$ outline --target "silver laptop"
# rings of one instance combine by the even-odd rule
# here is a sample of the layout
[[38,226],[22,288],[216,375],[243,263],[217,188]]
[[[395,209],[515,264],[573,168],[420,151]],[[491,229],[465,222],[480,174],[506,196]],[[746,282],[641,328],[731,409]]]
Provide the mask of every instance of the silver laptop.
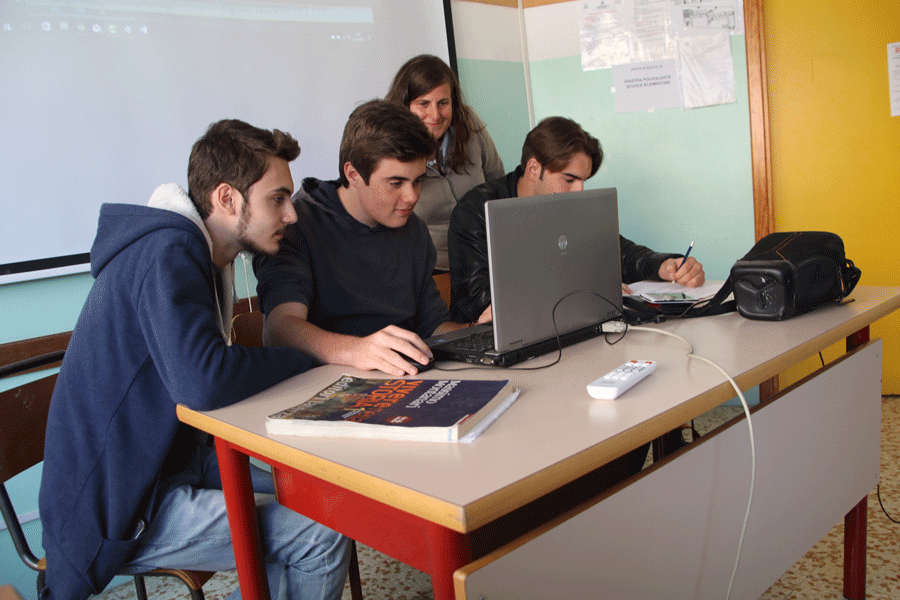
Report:
[[486,365],[509,366],[600,334],[600,324],[620,316],[622,305],[620,253],[616,188],[487,201],[485,206],[493,323],[426,339],[438,360],[453,360]]

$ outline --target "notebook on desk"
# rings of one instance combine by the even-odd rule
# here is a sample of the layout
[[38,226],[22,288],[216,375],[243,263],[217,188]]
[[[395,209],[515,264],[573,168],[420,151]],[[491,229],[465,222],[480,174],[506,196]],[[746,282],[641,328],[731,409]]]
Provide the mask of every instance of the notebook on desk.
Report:
[[485,205],[493,322],[429,338],[427,342],[438,360],[449,360],[505,367],[599,335],[601,323],[619,317],[622,306],[621,273],[616,188],[488,201]]

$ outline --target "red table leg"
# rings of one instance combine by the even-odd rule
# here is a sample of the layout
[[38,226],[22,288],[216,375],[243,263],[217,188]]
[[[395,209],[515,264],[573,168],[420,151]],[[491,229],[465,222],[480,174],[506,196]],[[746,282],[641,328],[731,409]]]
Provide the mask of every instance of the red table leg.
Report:
[[[865,599],[866,577],[867,521],[867,497],[864,497],[845,517],[844,546],[844,597],[850,600],[861,600]],[[846,338],[846,350],[850,351],[869,341],[869,327],[867,326]]]
[[845,518],[844,545],[844,597],[850,600],[861,600],[865,599],[866,577],[867,516],[867,497],[863,499]]
[[250,476],[249,458],[246,454],[239,452],[229,443],[216,437],[215,442],[236,562],[242,598],[246,600],[269,600],[270,596],[261,549],[255,503]]
[[434,600],[454,600],[455,596],[453,581],[453,573],[459,568],[471,562],[471,544],[468,536],[429,522],[426,526],[427,545],[429,550],[429,560],[434,596]]
[[[472,556],[471,534],[461,533],[382,503],[373,499],[303,472],[275,463],[273,470],[278,500],[281,504],[410,566],[431,575],[435,600],[451,600],[455,599],[453,576],[457,569],[471,562]],[[487,551],[494,550],[495,546],[487,546]]]

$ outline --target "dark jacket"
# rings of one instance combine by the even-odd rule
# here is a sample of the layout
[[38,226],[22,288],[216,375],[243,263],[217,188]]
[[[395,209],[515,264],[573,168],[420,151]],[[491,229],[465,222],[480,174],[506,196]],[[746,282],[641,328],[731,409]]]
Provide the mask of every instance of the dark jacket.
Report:
[[[523,173],[521,166],[503,177],[477,186],[461,198],[451,216],[448,234],[448,245],[451,281],[451,317],[457,322],[474,322],[491,303],[484,204],[489,200],[517,197],[517,184]],[[657,279],[660,266],[667,259],[682,255],[658,253],[646,247],[638,245],[620,235],[621,267],[623,283],[630,283],[647,279]]]
[[194,220],[171,211],[135,205],[106,204],[101,209],[98,231],[91,253],[91,273],[96,278],[68,345],[50,407],[39,501],[47,565],[45,598],[79,600],[101,591],[140,544],[140,532],[151,520],[165,489],[161,473],[174,473],[187,464],[196,445],[169,452],[174,440],[190,438],[176,416],[176,403],[202,411],[230,405],[308,368],[310,359],[298,352],[282,349],[227,346],[223,332],[221,307],[231,297],[232,289],[217,291],[217,273],[199,216]]

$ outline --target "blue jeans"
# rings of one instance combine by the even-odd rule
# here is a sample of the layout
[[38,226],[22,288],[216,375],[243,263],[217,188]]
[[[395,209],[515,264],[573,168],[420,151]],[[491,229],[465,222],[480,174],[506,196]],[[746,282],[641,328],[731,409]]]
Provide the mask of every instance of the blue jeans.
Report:
[[[251,476],[256,497],[261,541],[271,593],[280,600],[340,600],[346,579],[350,552],[350,539],[277,503],[273,495],[274,487],[270,473],[251,465]],[[134,557],[126,564],[120,574],[134,574],[158,568],[175,568],[212,571],[234,570],[235,562],[215,452],[209,452],[203,460],[203,481],[200,487],[186,483],[175,486],[163,497],[160,508],[142,536],[142,542]],[[227,600],[240,599],[239,588]]]

